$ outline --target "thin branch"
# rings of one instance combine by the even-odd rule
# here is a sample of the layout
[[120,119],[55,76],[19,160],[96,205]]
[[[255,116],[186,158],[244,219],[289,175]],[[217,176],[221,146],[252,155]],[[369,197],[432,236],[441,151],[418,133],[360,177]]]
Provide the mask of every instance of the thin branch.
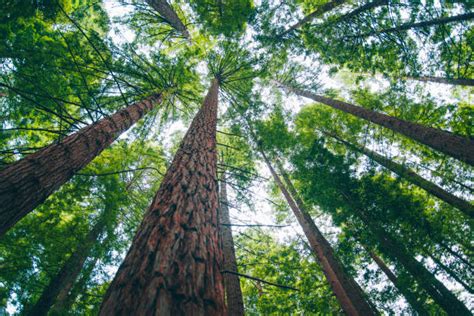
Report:
[[282,285],[267,281],[254,277],[236,272],[225,270],[224,270],[220,272],[223,273],[227,273],[250,279],[256,281],[266,284],[284,289],[292,290],[296,291],[300,291],[300,290],[293,287]]

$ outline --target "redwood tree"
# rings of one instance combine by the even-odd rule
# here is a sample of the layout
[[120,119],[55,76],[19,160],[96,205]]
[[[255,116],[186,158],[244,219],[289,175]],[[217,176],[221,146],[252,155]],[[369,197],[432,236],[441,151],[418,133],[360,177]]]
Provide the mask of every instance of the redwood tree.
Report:
[[216,172],[216,127],[219,84],[218,80],[214,79],[201,109],[196,116],[186,134],[134,239],[133,243],[106,294],[99,315],[224,315],[225,311],[223,279],[221,273],[221,264],[222,256],[218,242],[218,198]]
[[177,14],[169,3],[165,0],[145,0],[155,11],[159,13],[164,20],[176,30],[182,34],[186,39],[190,39],[189,33],[186,27],[180,19]]
[[117,137],[127,130],[157,104],[161,102],[162,96],[158,94],[147,98],[143,101],[132,104],[114,114],[84,128],[73,134],[66,137],[59,142],[50,145],[12,164],[0,171],[0,221],[0,237],[18,221],[32,211],[48,197],[91,161],[113,142]]

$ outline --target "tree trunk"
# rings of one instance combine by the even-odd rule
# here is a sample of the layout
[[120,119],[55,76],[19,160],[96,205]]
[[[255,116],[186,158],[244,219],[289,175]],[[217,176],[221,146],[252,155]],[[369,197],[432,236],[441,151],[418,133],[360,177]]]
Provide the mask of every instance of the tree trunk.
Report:
[[404,166],[393,161],[379,154],[364,147],[359,147],[350,143],[331,133],[323,132],[325,134],[335,139],[344,144],[348,147],[365,155],[409,182],[421,188],[445,202],[458,209],[468,216],[472,218],[474,217],[474,205],[464,200],[445,190],[434,183],[425,179],[413,171]]
[[419,302],[416,296],[416,293],[414,293],[408,288],[403,284],[402,284],[398,278],[390,269],[381,258],[377,256],[374,252],[368,251],[370,256],[375,262],[382,271],[397,289],[405,298],[410,305],[413,309],[419,316],[430,315],[428,311],[426,310],[421,302]]
[[179,18],[177,14],[171,6],[166,0],[146,0],[146,2],[166,20],[173,28],[182,34],[185,38],[189,40],[190,36],[188,31],[186,27]]
[[370,315],[376,315],[377,313],[366,299],[361,289],[351,276],[347,274],[338,259],[337,259],[331,246],[319,230],[310,216],[307,212],[303,203],[298,197],[296,192],[288,176],[280,165],[280,173],[282,173],[286,186],[283,183],[273,168],[269,160],[263,151],[260,151],[273,177],[301,226],[318,261],[335,295],[346,314],[351,315],[359,315],[363,316]]
[[375,0],[373,1],[365,4],[357,8],[352,11],[337,18],[334,22],[328,24],[330,25],[342,21],[346,21],[366,11],[371,10],[377,7],[390,4],[388,0]]
[[106,294],[99,315],[225,315],[223,279],[221,273],[222,254],[218,242],[218,198],[216,172],[216,126],[219,83],[214,79],[201,109],[195,117],[176,154],[173,161],[166,174],[154,199],[139,228],[131,247]]
[[111,210],[104,210],[94,226],[83,241],[78,246],[78,247],[65,262],[62,267],[55,276],[51,279],[38,300],[32,308],[27,311],[26,315],[33,316],[40,316],[47,315],[49,311],[57,299],[60,294],[69,293],[75,282],[80,274],[85,262],[94,246],[105,230],[105,222]]
[[155,104],[161,102],[161,95],[154,95],[141,102],[135,103],[119,111],[114,114],[86,127],[71,135],[64,138],[58,143],[52,144],[12,164],[0,171],[0,223],[0,237],[18,221],[34,209],[72,177],[75,173],[84,167],[110,145],[113,141],[153,108]]
[[288,29],[277,35],[277,38],[281,38],[301,27],[307,23],[320,16],[332,10],[338,6],[343,4],[347,2],[346,0],[333,0],[330,2],[328,2],[320,6],[314,11],[308,15],[304,17],[304,18],[288,28]]
[[279,83],[284,88],[296,94],[327,105],[331,107],[345,112],[379,125],[390,129],[412,139],[469,164],[474,166],[474,140],[456,135],[451,133],[404,120],[348,103],[315,94],[301,89],[290,87],[284,84]]
[[417,77],[411,76],[407,76],[406,79],[419,81],[424,82],[430,82],[446,84],[451,85],[473,86],[474,86],[474,79],[464,78],[447,78],[428,76],[423,76]]
[[[227,192],[225,180],[225,171],[222,175],[222,179],[220,182],[220,193],[219,191],[220,199],[219,215],[220,221],[220,235],[222,243],[223,257],[223,270],[238,273],[232,230],[230,225],[230,221],[227,196]],[[244,307],[239,277],[238,275],[229,273],[224,273],[224,281],[228,314],[230,316],[240,316],[244,315]]]
[[457,274],[457,273],[450,268],[448,266],[441,262],[441,259],[437,259],[435,255],[430,255],[430,258],[443,270],[453,279],[464,287],[470,294],[474,294],[474,289],[468,284],[461,279]]

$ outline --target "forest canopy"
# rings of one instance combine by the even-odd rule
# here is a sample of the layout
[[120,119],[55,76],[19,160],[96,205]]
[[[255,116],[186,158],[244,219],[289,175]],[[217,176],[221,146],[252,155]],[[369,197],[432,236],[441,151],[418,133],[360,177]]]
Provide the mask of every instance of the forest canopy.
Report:
[[474,216],[474,10],[472,1],[329,0],[5,0],[0,10],[0,315],[419,315],[472,315],[474,308],[473,220]]

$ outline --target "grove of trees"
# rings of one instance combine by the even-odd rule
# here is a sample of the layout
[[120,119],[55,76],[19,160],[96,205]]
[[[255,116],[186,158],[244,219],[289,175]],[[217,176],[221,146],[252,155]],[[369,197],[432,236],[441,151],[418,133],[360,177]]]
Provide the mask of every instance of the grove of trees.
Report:
[[0,10],[0,315],[362,315],[471,315],[474,311],[474,5],[473,1],[347,0],[5,0]]

